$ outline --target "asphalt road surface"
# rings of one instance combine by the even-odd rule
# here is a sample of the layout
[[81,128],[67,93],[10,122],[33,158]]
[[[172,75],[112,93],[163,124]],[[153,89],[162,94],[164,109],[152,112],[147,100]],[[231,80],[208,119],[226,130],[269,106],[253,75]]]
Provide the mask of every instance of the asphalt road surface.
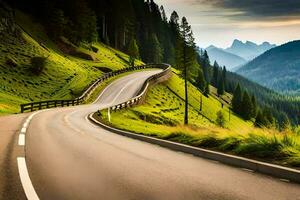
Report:
[[151,71],[137,72],[119,79],[110,84],[94,104],[67,108],[60,108],[43,111],[35,115],[27,128],[24,151],[18,145],[18,135],[24,121],[30,115],[16,115],[0,118],[1,135],[6,137],[1,144],[0,153],[4,156],[0,159],[1,167],[0,191],[3,199],[26,199],[19,177],[16,157],[25,154],[29,177],[39,199],[46,200],[111,200],[154,200],[158,199],[167,200],[190,200],[194,199],[199,200],[233,200],[237,199],[270,200],[300,200],[300,185],[286,182],[270,177],[187,154],[174,151],[155,145],[124,137],[105,130],[93,124],[87,120],[87,115],[101,108],[120,103],[136,95],[146,78],[159,71]]

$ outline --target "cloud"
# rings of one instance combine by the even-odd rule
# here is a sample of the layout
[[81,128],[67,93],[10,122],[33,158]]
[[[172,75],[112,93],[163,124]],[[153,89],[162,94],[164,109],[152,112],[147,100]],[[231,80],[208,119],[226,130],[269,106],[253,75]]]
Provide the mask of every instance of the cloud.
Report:
[[202,4],[206,5],[210,5],[216,9],[228,11],[234,13],[229,16],[235,18],[238,17],[244,19],[260,18],[269,19],[283,19],[287,20],[294,19],[300,19],[300,0],[187,0],[191,4],[196,4],[200,5]]

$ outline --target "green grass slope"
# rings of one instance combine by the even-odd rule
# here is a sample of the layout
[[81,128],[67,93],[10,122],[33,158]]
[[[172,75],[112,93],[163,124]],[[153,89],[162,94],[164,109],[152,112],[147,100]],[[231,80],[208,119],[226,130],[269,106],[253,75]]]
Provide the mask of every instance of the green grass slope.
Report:
[[[120,128],[129,129],[142,133],[149,132],[149,134],[157,133],[160,134],[168,134],[173,131],[175,126],[182,126],[184,115],[184,80],[174,73],[172,77],[165,83],[154,86],[147,95],[146,102],[139,106],[133,108],[112,113],[112,123]],[[202,96],[203,105],[202,107],[202,111],[200,111],[200,99],[201,93],[193,85],[189,84],[188,88],[189,94],[189,122],[192,126],[200,128],[206,127],[215,128],[216,113],[221,110],[225,116],[226,122],[226,128],[235,132],[249,132],[253,127],[253,123],[249,121],[245,121],[233,113],[229,112],[229,108],[224,100],[217,98],[215,94],[215,88],[211,88],[212,94],[208,97]],[[230,94],[225,94],[224,99],[231,99]]]
[[[199,147],[215,150],[279,164],[295,167],[300,167],[300,137],[299,133],[292,133],[291,131],[279,132],[275,130],[270,130],[258,129],[253,126],[253,122],[249,121],[245,121],[238,116],[232,113],[229,121],[229,107],[225,102],[231,100],[231,95],[227,94],[220,99],[216,95],[216,89],[212,87],[209,98],[203,97],[203,108],[200,112],[200,93],[193,85],[189,85],[189,126],[183,126],[184,110],[184,81],[178,75],[174,74],[167,82],[153,86],[149,91],[145,102],[141,105],[111,113],[111,123],[108,122],[107,110],[101,111],[100,120],[117,128],[137,133],[178,142]],[[221,128],[216,125],[216,113],[221,110],[226,118],[225,128]],[[221,102],[223,102],[223,109]]]
[[[80,95],[89,84],[90,84],[102,74],[108,70],[114,70],[128,66],[128,56],[101,43],[92,44],[93,48],[97,48],[97,53],[90,49],[91,45],[83,45],[80,47],[75,47],[77,51],[90,56],[95,60],[89,60],[74,56],[68,55],[62,52],[55,43],[48,38],[42,26],[34,21],[31,17],[17,11],[15,20],[8,14],[5,16],[6,22],[1,24],[0,45],[0,115],[19,112],[19,105],[26,102],[56,99],[70,99]],[[47,58],[46,64],[44,69],[40,75],[35,75],[30,71],[31,61],[31,57],[43,57]]]

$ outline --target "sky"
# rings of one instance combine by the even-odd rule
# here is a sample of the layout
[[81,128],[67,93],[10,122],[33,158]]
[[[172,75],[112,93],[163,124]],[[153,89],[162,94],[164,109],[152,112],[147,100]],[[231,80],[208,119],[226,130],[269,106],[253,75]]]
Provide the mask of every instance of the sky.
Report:
[[238,39],[242,41],[252,41],[259,44],[265,41],[279,45],[294,40],[300,40],[300,0],[153,0],[159,5],[163,5],[167,14],[168,18],[175,9],[181,18],[183,16],[187,17],[188,21],[192,26],[197,45],[203,48],[212,45],[223,48],[230,47],[234,39]]

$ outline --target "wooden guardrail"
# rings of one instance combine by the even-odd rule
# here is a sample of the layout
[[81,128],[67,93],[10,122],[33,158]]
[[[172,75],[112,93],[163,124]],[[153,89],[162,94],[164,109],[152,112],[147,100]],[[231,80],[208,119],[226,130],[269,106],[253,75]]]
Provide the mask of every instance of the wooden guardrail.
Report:
[[[163,77],[167,76],[171,76],[172,72],[171,66],[167,64],[152,64],[153,67],[151,68],[160,68],[164,69],[162,72],[149,77],[145,82],[142,87],[138,93],[138,95],[127,101],[119,104],[117,105],[112,106],[107,109],[110,109],[112,111],[116,111],[124,108],[131,107],[131,106],[139,104],[145,97],[149,86],[152,83]],[[155,66],[157,67],[154,67]]]
[[100,84],[104,81],[110,78],[123,73],[127,72],[132,71],[149,68],[161,68],[165,69],[166,65],[162,64],[149,64],[145,65],[139,66],[125,68],[111,72],[105,74],[99,78],[91,85],[87,88],[81,96],[72,100],[54,100],[44,101],[34,102],[23,104],[20,105],[20,109],[21,113],[28,111],[32,112],[32,111],[44,109],[49,108],[60,107],[73,106],[81,104],[84,102],[97,87]]

